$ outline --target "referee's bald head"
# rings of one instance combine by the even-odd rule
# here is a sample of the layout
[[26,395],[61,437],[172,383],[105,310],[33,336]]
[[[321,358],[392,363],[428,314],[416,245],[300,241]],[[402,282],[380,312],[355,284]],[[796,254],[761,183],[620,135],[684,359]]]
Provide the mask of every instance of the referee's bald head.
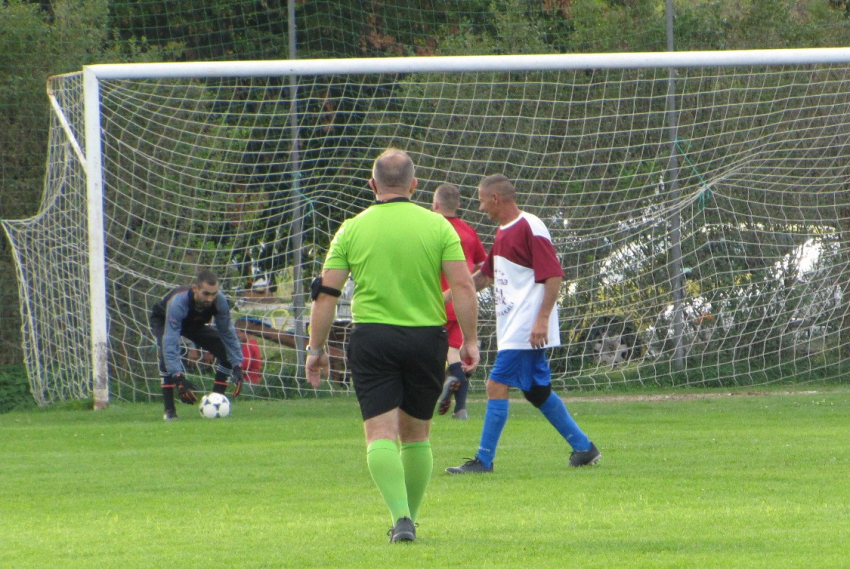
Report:
[[406,152],[396,149],[387,149],[374,162],[372,175],[379,193],[386,191],[393,193],[401,193],[409,190],[415,176],[415,169],[412,161]]

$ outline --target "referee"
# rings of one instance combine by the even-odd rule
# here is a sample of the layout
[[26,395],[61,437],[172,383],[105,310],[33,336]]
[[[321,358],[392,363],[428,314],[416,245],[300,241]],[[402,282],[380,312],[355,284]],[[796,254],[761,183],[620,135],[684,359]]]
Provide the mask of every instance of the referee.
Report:
[[391,513],[393,526],[389,533],[391,542],[415,541],[415,524],[434,463],[429,440],[430,424],[443,384],[447,348],[446,313],[441,286],[441,274],[445,275],[451,289],[456,315],[464,338],[460,353],[465,371],[473,371],[480,361],[477,343],[477,297],[457,233],[444,217],[409,201],[417,185],[412,160],[404,151],[389,149],[376,158],[369,183],[377,202],[342,225],[332,240],[321,275],[311,286],[310,344],[307,349],[306,369],[308,381],[315,389],[330,369],[325,347],[340,292],[350,274],[355,284],[352,306],[353,325],[347,355],[365,428],[368,469]]

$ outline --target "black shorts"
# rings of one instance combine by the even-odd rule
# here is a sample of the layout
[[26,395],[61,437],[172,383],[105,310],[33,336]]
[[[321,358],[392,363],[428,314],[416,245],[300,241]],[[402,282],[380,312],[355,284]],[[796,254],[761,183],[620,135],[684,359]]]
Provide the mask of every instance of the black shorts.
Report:
[[[187,338],[200,348],[210,352],[223,367],[228,368],[232,367],[228,359],[225,345],[217,329],[211,326],[203,326],[194,328],[185,328],[181,330],[181,336]],[[166,367],[164,359],[163,346],[164,327],[152,327],[151,332],[155,337],[157,342],[159,358],[159,368],[163,378],[167,373]]]
[[351,332],[347,354],[348,364],[351,371],[355,390],[364,420],[380,415],[396,408],[400,408],[412,417],[423,420],[430,420],[442,389],[448,345],[447,333],[444,326],[422,327],[407,327],[384,324],[356,324]]

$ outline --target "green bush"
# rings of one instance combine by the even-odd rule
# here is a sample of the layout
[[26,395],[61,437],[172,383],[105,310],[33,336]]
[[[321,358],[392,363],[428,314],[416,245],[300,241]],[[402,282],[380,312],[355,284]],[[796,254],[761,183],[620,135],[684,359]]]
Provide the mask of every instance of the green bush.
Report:
[[35,402],[29,391],[29,386],[25,366],[21,365],[10,365],[0,367],[0,413],[4,413],[12,410],[35,406]]

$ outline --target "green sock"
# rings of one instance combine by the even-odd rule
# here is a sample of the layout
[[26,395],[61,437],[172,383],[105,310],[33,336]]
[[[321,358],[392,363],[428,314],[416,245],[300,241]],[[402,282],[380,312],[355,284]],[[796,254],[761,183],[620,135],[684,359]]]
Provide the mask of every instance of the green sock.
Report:
[[367,464],[371,475],[392,515],[392,524],[396,523],[399,518],[410,517],[407,492],[405,485],[405,474],[396,442],[388,439],[378,439],[369,444],[367,448]]
[[408,502],[412,520],[416,521],[432,472],[433,466],[433,456],[430,441],[402,443],[400,455],[403,466],[407,491]]

